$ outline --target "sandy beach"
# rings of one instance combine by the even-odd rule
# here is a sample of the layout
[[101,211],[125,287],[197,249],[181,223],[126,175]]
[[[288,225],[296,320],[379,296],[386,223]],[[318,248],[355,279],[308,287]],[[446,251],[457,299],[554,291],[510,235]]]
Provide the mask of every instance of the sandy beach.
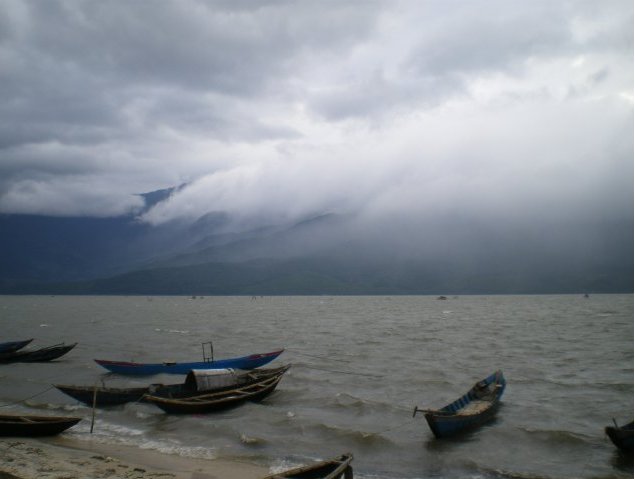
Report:
[[0,479],[95,479],[99,478],[144,479],[258,479],[270,473],[266,467],[239,462],[186,458],[137,448],[71,440],[58,437],[41,439],[23,438],[7,438],[0,440]]

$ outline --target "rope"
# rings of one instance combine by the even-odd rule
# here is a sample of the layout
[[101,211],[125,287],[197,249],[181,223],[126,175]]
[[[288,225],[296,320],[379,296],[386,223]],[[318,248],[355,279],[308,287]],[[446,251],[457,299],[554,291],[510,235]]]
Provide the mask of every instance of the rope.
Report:
[[387,428],[376,432],[371,433],[373,434],[383,434],[387,432],[402,428],[403,427],[408,424],[412,424],[412,419],[410,420],[392,427]]
[[47,389],[31,396],[11,403],[0,405],[0,407],[6,407],[21,403],[45,393],[52,389],[54,389],[54,386],[52,386]]
[[334,370],[330,369],[317,367],[313,366],[303,365],[293,366],[296,367],[301,367],[334,373],[345,374],[351,375],[368,377],[381,379],[383,376],[366,373],[354,372],[338,370]]

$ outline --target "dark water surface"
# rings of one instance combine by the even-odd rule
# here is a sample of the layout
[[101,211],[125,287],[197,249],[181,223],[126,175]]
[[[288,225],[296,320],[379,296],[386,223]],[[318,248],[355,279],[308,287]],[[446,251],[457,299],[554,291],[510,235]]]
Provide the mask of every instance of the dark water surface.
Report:
[[[180,382],[182,375],[131,379],[108,374],[91,360],[95,358],[153,362],[201,359],[201,342],[213,340],[217,358],[288,348],[272,365],[293,363],[276,392],[261,404],[248,404],[216,415],[170,416],[150,405],[136,403],[98,411],[92,440],[131,445],[186,456],[239,458],[276,468],[352,451],[356,477],[379,479],[413,478],[632,478],[633,464],[619,455],[602,430],[615,418],[621,423],[633,420],[633,295],[592,295],[589,299],[581,296],[464,296],[443,301],[427,296],[358,297],[202,297],[0,297],[0,342],[35,337],[34,346],[77,341],[79,347],[55,363],[0,365],[0,406],[0,411],[81,415],[87,418],[65,435],[76,440],[89,440],[91,410],[49,387],[53,383],[91,385],[103,379],[107,385],[142,385],[152,382]],[[413,406],[441,407],[467,390],[476,381],[501,367],[509,383],[495,421],[456,440],[434,440],[422,415],[412,418]]]

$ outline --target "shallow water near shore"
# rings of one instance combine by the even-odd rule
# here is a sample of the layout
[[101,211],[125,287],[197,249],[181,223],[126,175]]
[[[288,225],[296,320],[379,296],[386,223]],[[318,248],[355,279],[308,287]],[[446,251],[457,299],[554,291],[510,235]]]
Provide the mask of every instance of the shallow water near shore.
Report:
[[[84,297],[0,296],[1,341],[35,338],[32,348],[76,340],[80,344],[65,357],[52,363],[0,365],[0,404],[3,412],[80,415],[86,419],[64,434],[70,439],[129,445],[189,457],[241,459],[279,469],[352,451],[356,477],[379,479],[451,478],[617,478],[633,476],[633,464],[620,456],[603,432],[614,418],[621,424],[633,420],[633,295],[562,296],[460,296],[444,300],[423,296],[349,297]],[[90,385],[101,382],[114,387],[183,381],[183,375],[128,378],[110,374],[93,362],[93,358],[147,362],[201,360],[201,342],[213,341],[215,357],[220,358],[287,349],[271,366],[289,363],[293,365],[273,394],[260,404],[249,403],[228,411],[207,415],[171,416],[148,404],[137,403],[97,410],[94,431],[90,436],[91,410],[50,387],[52,383]],[[452,440],[435,440],[422,415],[412,418],[413,407],[441,407],[469,389],[473,383],[499,368],[504,371],[508,386],[495,419],[482,428]]]

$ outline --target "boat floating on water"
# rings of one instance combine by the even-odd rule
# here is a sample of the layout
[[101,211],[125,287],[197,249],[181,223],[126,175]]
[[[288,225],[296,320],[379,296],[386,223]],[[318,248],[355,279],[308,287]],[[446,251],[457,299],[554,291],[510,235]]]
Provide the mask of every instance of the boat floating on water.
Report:
[[68,345],[63,344],[56,345],[33,350],[25,350],[21,349],[17,351],[11,352],[0,353],[0,363],[29,362],[46,362],[54,360],[64,355],[74,348],[78,344],[76,343]]
[[248,370],[257,368],[265,365],[277,358],[285,349],[281,349],[272,352],[233,358],[214,360],[207,360],[200,362],[184,362],[142,363],[119,361],[115,361],[95,359],[96,363],[114,373],[125,375],[138,375],[173,374],[187,374],[190,370],[205,369],[241,369]]
[[147,394],[167,398],[180,398],[189,397],[211,392],[220,392],[241,386],[245,386],[277,375],[281,372],[285,372],[290,366],[284,366],[277,368],[242,370],[227,369],[217,370],[193,370],[188,373],[183,383],[171,384],[153,384],[143,387],[132,387],[128,388],[97,386],[81,386],[54,384],[57,389],[71,397],[89,406],[94,405],[98,407],[111,406],[123,404],[130,402],[149,402],[143,397]]
[[170,414],[199,414],[223,410],[237,406],[247,401],[258,402],[273,392],[285,373],[292,366],[288,365],[280,368],[272,375],[263,379],[259,379],[253,382],[235,387],[225,388],[220,391],[211,391],[193,396],[178,398],[170,398],[147,394],[143,396],[143,400],[153,404]]
[[632,456],[634,449],[634,422],[621,426],[617,425],[614,419],[614,426],[608,426],[605,428],[605,432],[617,448],[624,453]]
[[480,425],[488,420],[494,415],[506,386],[506,381],[501,370],[499,370],[477,383],[465,394],[458,399],[440,409],[421,409],[414,407],[413,418],[417,412],[423,412],[431,430],[438,439],[451,436]]
[[32,337],[31,339],[18,341],[4,342],[0,343],[0,353],[9,353],[17,351],[21,349],[33,341]]

